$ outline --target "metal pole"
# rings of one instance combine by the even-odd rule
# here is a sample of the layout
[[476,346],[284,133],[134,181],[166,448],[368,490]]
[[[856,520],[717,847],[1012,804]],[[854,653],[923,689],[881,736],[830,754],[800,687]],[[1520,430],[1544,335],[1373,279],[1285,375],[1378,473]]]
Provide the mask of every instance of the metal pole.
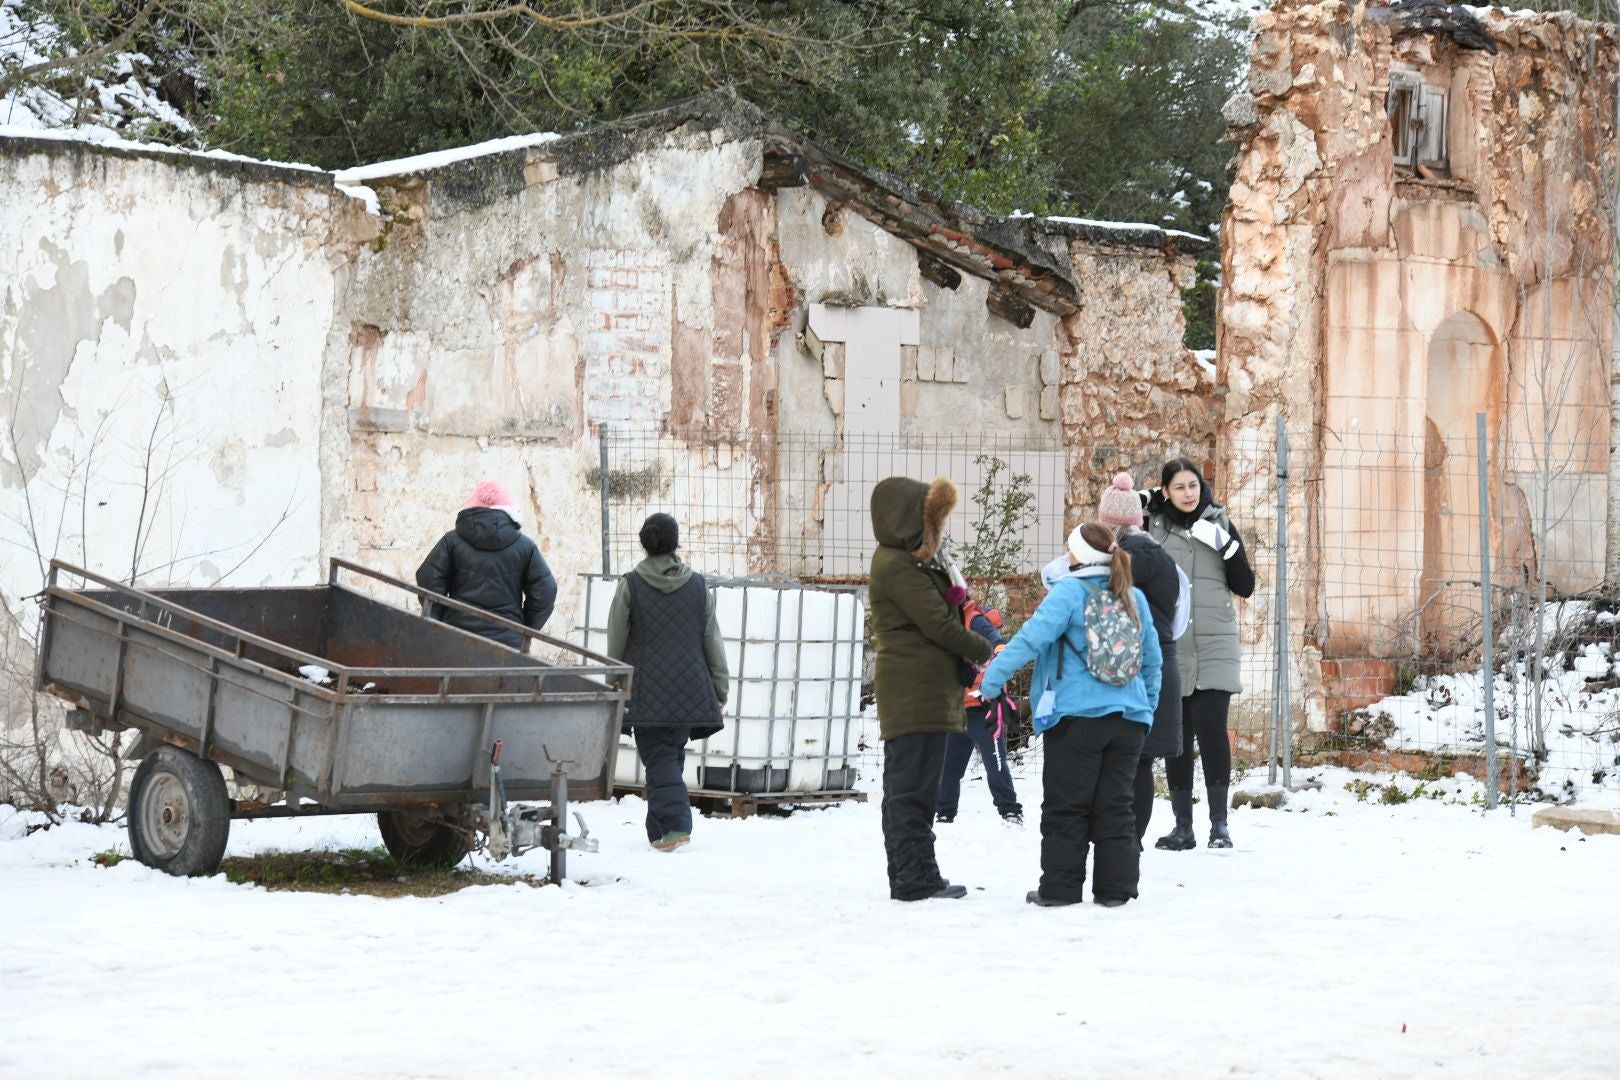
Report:
[[[1273,668],[1271,684],[1272,695],[1268,731],[1268,783],[1274,785],[1278,783],[1279,747],[1283,711],[1282,702],[1281,671],[1285,649],[1286,623],[1281,617],[1281,608],[1273,603]],[[1283,563],[1281,555],[1285,541],[1285,510],[1281,458],[1285,435],[1282,429],[1282,419],[1279,415],[1277,440],[1274,450],[1278,457],[1276,476],[1277,501],[1276,510],[1276,535],[1274,550],[1277,554],[1277,564],[1273,583],[1280,598]]]
[[1481,573],[1482,655],[1482,680],[1486,766],[1485,808],[1492,809],[1498,804],[1499,766],[1495,727],[1494,690],[1494,624],[1492,606],[1490,508],[1488,476],[1489,469],[1486,414],[1478,411],[1476,418]]
[[1282,748],[1282,784],[1286,788],[1292,789],[1292,733],[1290,670],[1288,546],[1287,537],[1288,504],[1289,442],[1283,417],[1279,416],[1277,422],[1278,463],[1277,467],[1278,507],[1277,586],[1278,592],[1278,624],[1281,628],[1279,643],[1278,681],[1280,688],[1279,714],[1280,718],[1279,734]]
[[599,426],[599,479],[601,514],[601,539],[602,573],[605,577],[611,575],[610,543],[610,483],[608,442],[609,428],[605,422]]

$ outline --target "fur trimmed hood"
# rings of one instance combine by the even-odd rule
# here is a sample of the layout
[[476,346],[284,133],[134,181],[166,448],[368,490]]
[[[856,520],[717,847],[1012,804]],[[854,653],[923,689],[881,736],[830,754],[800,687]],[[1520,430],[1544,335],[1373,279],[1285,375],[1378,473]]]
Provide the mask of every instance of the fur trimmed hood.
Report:
[[919,561],[928,561],[940,550],[949,516],[957,504],[958,494],[956,486],[949,478],[939,477],[928,483],[904,477],[889,477],[879,482],[873,489],[870,505],[873,534],[880,544],[906,551]]

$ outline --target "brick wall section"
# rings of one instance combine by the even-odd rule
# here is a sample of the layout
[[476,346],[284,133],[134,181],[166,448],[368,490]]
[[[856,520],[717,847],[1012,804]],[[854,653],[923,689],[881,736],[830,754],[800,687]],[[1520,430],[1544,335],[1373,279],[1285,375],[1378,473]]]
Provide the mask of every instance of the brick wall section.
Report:
[[585,412],[588,421],[653,425],[661,420],[663,387],[668,375],[669,275],[664,254],[656,250],[596,250],[588,255],[586,288],[591,322],[583,335]]

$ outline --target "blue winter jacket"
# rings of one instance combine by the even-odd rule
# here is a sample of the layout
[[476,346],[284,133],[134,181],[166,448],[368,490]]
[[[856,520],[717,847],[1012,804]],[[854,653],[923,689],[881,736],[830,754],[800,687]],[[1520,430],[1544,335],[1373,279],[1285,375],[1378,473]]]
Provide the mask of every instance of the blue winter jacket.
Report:
[[[1148,602],[1140,589],[1132,589],[1141,621],[1142,667],[1139,675],[1124,686],[1114,687],[1095,678],[1084,663],[1087,646],[1083,608],[1088,598],[1107,585],[1106,574],[1094,576],[1083,571],[1078,575],[1061,578],[1003,651],[989,663],[979,692],[987,700],[1000,694],[1007,680],[1032,659],[1035,663],[1031,705],[1035,707],[1049,682],[1055,691],[1055,707],[1050,715],[1034,720],[1035,732],[1044,732],[1066,716],[1094,717],[1117,713],[1151,728],[1161,686],[1162,654]],[[1061,680],[1057,678],[1059,640],[1065,634],[1071,648],[1063,660]]]

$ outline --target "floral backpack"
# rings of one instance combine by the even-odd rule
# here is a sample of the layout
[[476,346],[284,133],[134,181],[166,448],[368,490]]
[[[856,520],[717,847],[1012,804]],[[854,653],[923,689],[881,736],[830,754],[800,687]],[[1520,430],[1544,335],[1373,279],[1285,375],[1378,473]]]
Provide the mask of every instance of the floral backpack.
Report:
[[[1104,586],[1090,591],[1083,609],[1087,643],[1085,661],[1088,671],[1101,682],[1113,686],[1125,686],[1140,674],[1142,663],[1141,626],[1111,588]],[[1062,650],[1060,646],[1058,679],[1062,678]],[[1066,636],[1063,645],[1073,649]]]

